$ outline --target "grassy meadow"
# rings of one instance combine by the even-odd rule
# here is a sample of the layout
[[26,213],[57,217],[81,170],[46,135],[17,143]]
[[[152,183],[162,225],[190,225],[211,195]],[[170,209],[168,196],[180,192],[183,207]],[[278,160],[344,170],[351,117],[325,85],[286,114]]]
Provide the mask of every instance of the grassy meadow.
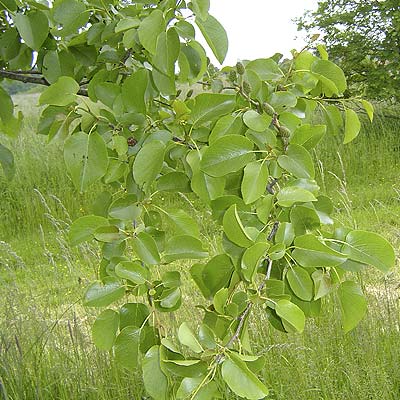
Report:
[[[15,95],[14,101],[27,113],[23,134],[8,143],[16,155],[17,172],[13,181],[8,182],[0,174],[0,400],[60,399],[64,400],[93,399],[146,399],[139,377],[117,367],[109,354],[96,350],[91,341],[90,328],[97,310],[82,308],[81,297],[86,284],[94,279],[99,257],[96,245],[87,245],[71,248],[66,239],[67,228],[73,219],[90,211],[91,202],[102,188],[96,187],[89,193],[81,195],[75,191],[66,174],[62,159],[61,144],[47,143],[46,138],[35,135],[36,118],[35,95]],[[368,296],[369,308],[367,316],[355,330],[344,336],[340,328],[340,314],[337,304],[330,300],[325,303],[326,315],[309,321],[304,335],[284,335],[271,329],[261,309],[251,320],[255,351],[266,356],[267,362],[263,378],[271,390],[270,400],[395,400],[400,398],[400,303],[400,273],[398,268],[386,276],[372,269],[358,276]],[[314,154],[318,163],[318,180],[323,190],[335,199],[336,217],[352,226],[382,233],[398,250],[400,242],[400,145],[399,138],[400,120],[382,118],[378,114],[373,124],[364,123],[362,134],[351,144],[343,147],[338,137],[327,137]],[[193,312],[187,307],[177,312],[177,322]],[[185,293],[185,304],[192,303],[193,293]],[[172,320],[167,329],[172,333],[177,323]],[[211,225],[204,230],[211,236],[215,233]],[[227,400],[236,398],[226,393]]]

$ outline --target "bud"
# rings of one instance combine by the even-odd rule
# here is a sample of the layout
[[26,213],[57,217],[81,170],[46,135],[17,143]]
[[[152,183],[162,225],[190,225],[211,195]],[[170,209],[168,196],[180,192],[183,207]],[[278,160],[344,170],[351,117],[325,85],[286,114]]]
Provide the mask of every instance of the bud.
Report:
[[190,98],[193,94],[193,89],[191,89],[187,92],[186,97],[186,98]]
[[245,73],[245,69],[243,64],[241,62],[237,62],[236,66],[236,70],[239,75],[243,75]]
[[176,93],[176,97],[179,97],[182,91],[181,89],[178,89]]
[[281,125],[279,128],[279,135],[280,133],[281,137],[286,138],[290,137],[291,132],[290,131],[286,126]]
[[232,69],[229,73],[229,77],[228,77],[229,79],[232,83],[236,81],[237,76],[235,70]]
[[248,95],[250,94],[252,89],[250,83],[247,81],[243,81],[242,88],[243,88],[243,92]]
[[275,115],[275,111],[274,109],[269,103],[265,102],[263,104],[263,109],[266,114],[272,117],[273,116]]

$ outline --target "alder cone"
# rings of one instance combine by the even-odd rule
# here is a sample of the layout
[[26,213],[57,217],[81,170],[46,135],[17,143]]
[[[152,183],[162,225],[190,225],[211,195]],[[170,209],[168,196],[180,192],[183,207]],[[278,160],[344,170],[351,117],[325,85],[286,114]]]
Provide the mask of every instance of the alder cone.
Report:
[[252,89],[250,83],[246,81],[244,81],[242,85],[244,93],[248,95],[249,94],[250,94]]
[[268,115],[270,116],[274,116],[276,112],[275,113],[275,109],[269,104],[270,103],[264,102],[262,107],[263,107],[264,112]]
[[236,70],[239,75],[243,75],[245,73],[245,69],[243,64],[241,62],[237,62],[236,66]]

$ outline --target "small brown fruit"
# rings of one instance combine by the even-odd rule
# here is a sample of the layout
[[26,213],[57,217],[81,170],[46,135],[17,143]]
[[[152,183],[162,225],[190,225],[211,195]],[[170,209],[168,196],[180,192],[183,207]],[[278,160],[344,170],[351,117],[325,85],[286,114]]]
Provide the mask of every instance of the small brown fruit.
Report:
[[137,140],[133,137],[129,137],[127,140],[127,143],[129,147],[132,147],[136,145],[137,144]]

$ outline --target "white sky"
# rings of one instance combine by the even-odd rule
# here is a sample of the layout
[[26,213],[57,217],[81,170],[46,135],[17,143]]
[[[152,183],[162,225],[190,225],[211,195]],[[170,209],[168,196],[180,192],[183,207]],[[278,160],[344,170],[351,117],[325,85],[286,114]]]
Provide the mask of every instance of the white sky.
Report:
[[[300,38],[295,41],[295,37],[300,37],[301,33],[297,31],[295,22],[290,21],[294,18],[301,16],[305,10],[316,9],[317,0],[211,0],[210,14],[219,20],[227,32],[229,40],[229,50],[224,65],[233,65],[240,59],[251,59],[269,57],[278,52],[282,53],[287,56],[293,48],[299,50],[303,47],[305,42]],[[219,64],[214,58],[213,63]]]

